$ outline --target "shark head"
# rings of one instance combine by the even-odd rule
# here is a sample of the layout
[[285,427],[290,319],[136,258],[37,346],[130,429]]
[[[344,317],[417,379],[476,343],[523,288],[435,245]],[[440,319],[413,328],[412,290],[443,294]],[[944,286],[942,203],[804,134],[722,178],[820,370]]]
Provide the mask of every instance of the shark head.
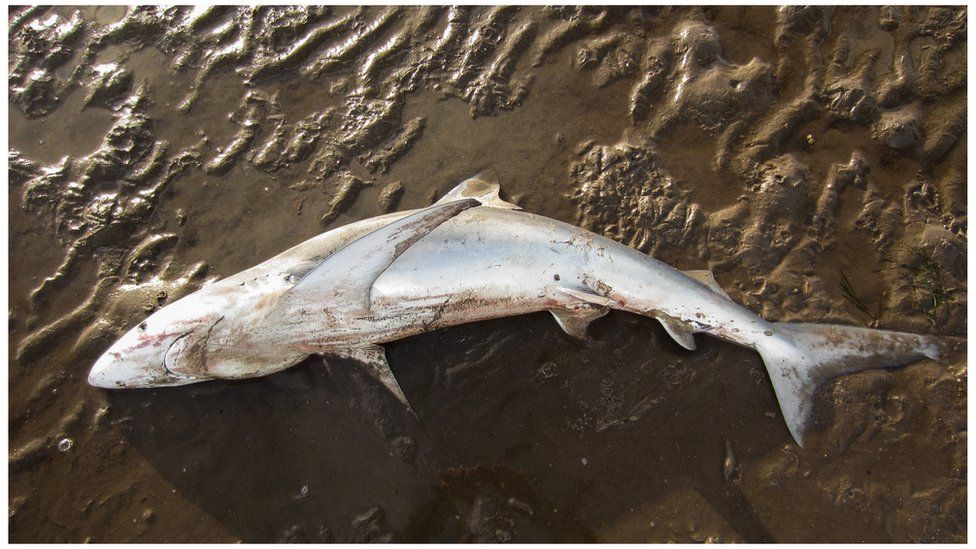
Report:
[[88,377],[89,385],[104,388],[142,388],[183,385],[203,381],[210,378],[206,373],[206,345],[212,329],[223,317],[201,306],[199,300],[185,298],[158,311],[127,332],[108,349],[95,363]]
[[369,295],[374,282],[404,251],[440,225],[468,209],[481,205],[476,198],[464,198],[438,204],[401,218],[363,235],[329,255],[296,283],[289,272],[284,277],[270,276],[267,268],[259,269],[260,275],[235,276],[205,287],[156,312],[120,338],[94,365],[88,380],[92,386],[107,388],[132,388],[183,385],[211,379],[239,379],[267,375],[291,366],[326,345],[319,328],[314,341],[294,341],[309,332],[306,326],[320,326],[325,316],[317,304],[330,303],[355,325],[369,315]]

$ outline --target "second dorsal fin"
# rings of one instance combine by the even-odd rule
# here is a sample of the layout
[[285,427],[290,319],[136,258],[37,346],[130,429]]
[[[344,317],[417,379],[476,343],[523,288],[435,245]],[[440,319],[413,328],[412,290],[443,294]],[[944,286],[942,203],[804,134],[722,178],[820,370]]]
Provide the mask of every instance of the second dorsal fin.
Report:
[[477,199],[482,205],[497,208],[515,210],[520,210],[521,208],[500,198],[500,185],[493,181],[493,177],[487,173],[481,173],[463,181],[443,196],[436,204],[451,202],[467,198]]
[[715,279],[713,274],[708,270],[688,270],[683,272],[684,274],[698,281],[707,286],[716,293],[728,298],[728,295]]

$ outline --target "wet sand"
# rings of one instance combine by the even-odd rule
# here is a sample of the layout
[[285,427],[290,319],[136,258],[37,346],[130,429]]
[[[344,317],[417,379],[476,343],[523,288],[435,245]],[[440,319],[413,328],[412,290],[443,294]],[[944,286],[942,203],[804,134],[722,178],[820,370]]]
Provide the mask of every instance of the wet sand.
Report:
[[[9,394],[10,542],[141,541],[595,541],[966,542],[966,8],[406,8],[59,8],[12,8],[9,14]],[[213,279],[232,275],[329,228],[388,211],[428,205],[460,180],[491,169],[508,199],[533,212],[583,226],[684,269],[711,269],[732,298],[771,320],[830,322],[953,337],[958,345],[944,362],[925,361],[894,371],[869,371],[827,383],[818,391],[813,432],[802,450],[789,438],[758,354],[703,336],[696,352],[684,351],[652,320],[614,312],[594,323],[585,343],[566,337],[546,313],[442,329],[386,346],[389,361],[419,421],[352,365],[312,359],[265,379],[111,393],[86,386],[88,368],[116,337],[156,309]]]

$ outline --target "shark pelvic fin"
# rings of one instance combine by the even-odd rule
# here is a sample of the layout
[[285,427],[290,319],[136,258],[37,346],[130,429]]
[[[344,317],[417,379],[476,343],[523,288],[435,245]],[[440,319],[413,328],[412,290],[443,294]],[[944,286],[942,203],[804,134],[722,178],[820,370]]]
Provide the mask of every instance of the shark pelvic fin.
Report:
[[588,291],[583,291],[565,287],[559,287],[558,291],[564,295],[586,303],[600,307],[612,307],[617,303],[612,299],[598,295]]
[[351,360],[361,365],[368,374],[379,381],[397,400],[401,402],[416,419],[416,415],[399,385],[386,359],[384,347],[377,345],[366,345],[364,346],[325,351],[318,353],[327,359],[331,356]]
[[586,306],[573,310],[552,309],[550,311],[561,328],[569,335],[577,339],[585,339],[587,335],[587,329],[591,322],[606,315],[609,311],[607,307],[589,306]]
[[694,337],[694,332],[687,324],[677,319],[659,315],[654,316],[659,321],[670,336],[681,346],[687,350],[694,351],[697,347]]
[[370,306],[370,291],[375,281],[393,262],[401,254],[417,241],[448,220],[468,209],[480,205],[477,200],[469,198],[435,205],[389,224],[363,236],[335,252],[308,273],[283,296],[279,304],[279,311],[285,314],[318,314],[323,307],[330,306],[341,309],[345,312],[367,312]]
[[611,299],[587,291],[583,291],[565,287],[559,287],[556,299],[560,304],[560,308],[549,309],[551,313],[561,328],[568,334],[577,339],[586,339],[588,326],[591,322],[607,314],[610,308],[615,302]]
[[494,176],[487,172],[483,172],[463,181],[443,196],[436,204],[441,204],[468,198],[475,198],[485,206],[514,210],[521,210],[521,208],[500,198],[500,186],[495,180]]
[[710,270],[689,270],[687,271],[683,271],[684,274],[698,281],[707,286],[715,292],[727,298],[730,298],[723,288],[719,285]]

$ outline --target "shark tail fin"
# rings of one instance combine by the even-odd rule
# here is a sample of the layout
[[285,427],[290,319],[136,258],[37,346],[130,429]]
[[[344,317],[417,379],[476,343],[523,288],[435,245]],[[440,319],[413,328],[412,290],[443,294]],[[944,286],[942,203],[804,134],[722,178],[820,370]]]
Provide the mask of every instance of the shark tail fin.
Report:
[[886,368],[902,366],[923,358],[938,359],[945,349],[945,343],[938,338],[913,334],[842,326],[804,323],[774,324],[776,333],[756,346],[763,359],[782,413],[793,437],[802,448],[804,436],[811,423],[813,401],[816,389],[821,382],[837,376],[875,368]]

